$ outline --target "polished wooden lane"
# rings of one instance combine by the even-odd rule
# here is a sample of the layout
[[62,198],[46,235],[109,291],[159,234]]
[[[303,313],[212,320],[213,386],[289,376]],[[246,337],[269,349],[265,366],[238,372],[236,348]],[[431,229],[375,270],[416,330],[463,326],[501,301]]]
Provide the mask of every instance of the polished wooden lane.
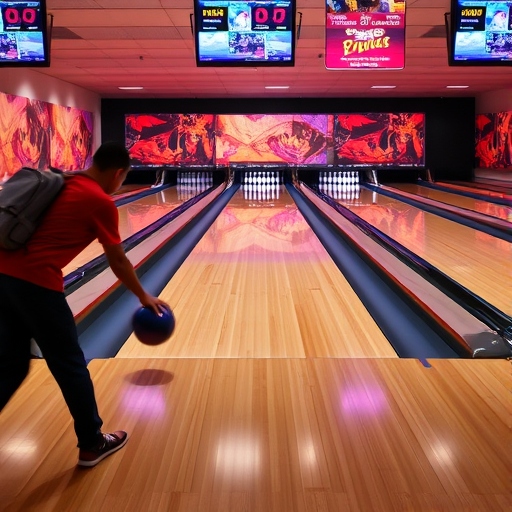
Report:
[[358,198],[353,200],[339,201],[358,215],[385,233],[488,302],[507,314],[512,316],[512,244],[503,240],[424,211],[397,200],[371,191],[362,187]]
[[[121,239],[124,240],[135,234],[171,211],[184,202],[178,195],[178,191],[177,187],[170,187],[165,189],[118,207],[119,217],[119,228]],[[66,266],[63,270],[63,274],[66,275],[86,264],[103,253],[102,245],[94,241]]]
[[476,179],[475,181],[469,182],[447,182],[466,187],[469,189],[473,189],[477,194],[479,190],[481,190],[501,193],[508,194],[512,194],[512,186],[510,182],[493,180],[488,180]]
[[413,194],[428,198],[437,201],[487,215],[493,217],[509,221],[511,223],[510,228],[512,232],[512,206],[500,205],[486,201],[465,196],[455,193],[447,192],[415,184],[405,183],[389,185],[395,188]]
[[487,187],[483,188],[477,186],[473,186],[471,183],[465,182],[435,182],[435,184],[440,186],[446,189],[450,189],[456,191],[456,192],[477,194],[481,196],[486,196],[490,198],[497,198],[506,199],[510,201],[512,200],[512,195],[506,191],[499,190],[491,190]]
[[416,360],[307,358],[223,359],[126,358],[93,361],[90,366],[103,418],[108,429],[125,428],[131,433],[127,446],[91,470],[75,468],[77,453],[72,425],[66,408],[43,361],[34,361],[32,374],[0,416],[0,509],[6,512],[45,511],[152,512],[326,512],[434,512],[506,512],[512,508],[510,445],[510,362],[501,360],[479,361],[433,361],[429,369]]
[[170,342],[156,347],[148,347],[141,344],[132,336],[119,351],[118,357],[397,357],[395,352],[302,216],[283,185],[277,185],[274,199],[258,201],[244,198],[244,191],[240,189],[191,253],[160,295],[173,308],[177,320],[175,332]]
[[150,185],[133,184],[130,184],[126,185],[122,185],[120,189],[113,194],[114,199],[117,199],[121,197],[130,195],[131,194],[140,192],[146,190],[150,188]]
[[[480,178],[475,178],[474,184],[475,183],[486,185],[491,185],[496,186],[503,190],[509,192],[507,193],[512,193],[512,179],[505,180]],[[512,174],[511,172],[507,174]]]
[[[172,219],[166,222],[128,250],[126,255],[136,270],[170,240],[206,208],[214,202],[225,190],[225,184],[213,188],[191,205],[181,211],[179,215],[174,215]],[[121,284],[108,266],[101,272],[67,295],[67,300],[76,320],[81,321],[93,309],[97,306],[99,302]],[[191,195],[190,187],[178,188],[178,199],[187,200]]]

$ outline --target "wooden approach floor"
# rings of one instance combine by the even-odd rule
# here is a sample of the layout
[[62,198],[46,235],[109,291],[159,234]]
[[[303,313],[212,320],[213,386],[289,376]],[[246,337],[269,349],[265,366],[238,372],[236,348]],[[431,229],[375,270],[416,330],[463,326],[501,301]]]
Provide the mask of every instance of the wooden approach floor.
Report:
[[406,511],[503,512],[512,510],[511,417],[511,363],[503,360],[430,360],[431,368],[414,359],[268,358],[264,359],[124,358],[92,361],[90,367],[106,429],[124,428],[131,434],[127,446],[92,469],[76,468],[77,451],[70,417],[55,383],[42,360],[33,361],[32,372],[0,416],[0,511],[151,511],[182,512],[234,511],[295,512],[348,511],[369,512]]

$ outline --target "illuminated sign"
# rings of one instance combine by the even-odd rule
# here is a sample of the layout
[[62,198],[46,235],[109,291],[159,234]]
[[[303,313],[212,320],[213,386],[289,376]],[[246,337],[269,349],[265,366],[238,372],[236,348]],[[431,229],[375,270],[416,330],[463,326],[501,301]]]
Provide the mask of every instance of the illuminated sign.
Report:
[[401,69],[405,66],[405,0],[327,0],[326,7],[326,33],[325,64],[328,69]]

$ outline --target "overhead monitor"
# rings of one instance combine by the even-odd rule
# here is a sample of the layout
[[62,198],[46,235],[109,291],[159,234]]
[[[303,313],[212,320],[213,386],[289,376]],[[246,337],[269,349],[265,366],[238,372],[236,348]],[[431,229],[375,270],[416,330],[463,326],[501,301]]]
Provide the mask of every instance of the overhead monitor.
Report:
[[293,66],[295,58],[295,0],[221,0],[217,1],[205,0],[194,0],[194,18],[196,57],[197,66],[203,67],[212,66],[241,66],[254,67],[277,66]]
[[50,66],[49,43],[47,28],[46,0],[22,1],[11,0],[7,1],[0,0],[0,67],[16,67],[20,66],[39,67],[46,67]]
[[448,43],[449,63],[453,66],[510,66],[512,62],[512,0],[503,1],[495,0],[488,1],[478,0],[452,0],[450,21],[448,29]]

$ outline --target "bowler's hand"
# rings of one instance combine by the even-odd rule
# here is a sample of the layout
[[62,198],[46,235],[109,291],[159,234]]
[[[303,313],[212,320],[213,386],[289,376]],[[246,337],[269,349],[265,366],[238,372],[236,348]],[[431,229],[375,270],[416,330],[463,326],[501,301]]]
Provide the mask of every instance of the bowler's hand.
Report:
[[152,310],[158,315],[160,315],[166,311],[164,310],[170,310],[170,306],[165,302],[157,297],[154,297],[148,294],[140,299],[142,306],[143,306]]

